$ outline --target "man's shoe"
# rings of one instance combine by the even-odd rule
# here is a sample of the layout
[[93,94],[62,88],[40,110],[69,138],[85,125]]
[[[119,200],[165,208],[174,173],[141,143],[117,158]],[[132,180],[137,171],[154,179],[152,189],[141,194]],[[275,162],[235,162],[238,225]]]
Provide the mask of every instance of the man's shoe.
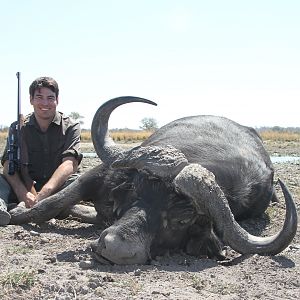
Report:
[[10,222],[11,217],[9,213],[9,212],[0,206],[0,226],[4,226],[9,224]]

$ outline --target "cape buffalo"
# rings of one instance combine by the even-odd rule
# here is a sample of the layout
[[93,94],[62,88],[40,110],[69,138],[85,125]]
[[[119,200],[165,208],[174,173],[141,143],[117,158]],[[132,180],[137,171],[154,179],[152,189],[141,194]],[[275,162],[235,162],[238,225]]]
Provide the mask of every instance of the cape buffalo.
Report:
[[[274,255],[280,252],[290,244],[297,230],[297,214],[293,199],[284,183],[279,180],[286,204],[286,212],[285,221],[280,232],[270,237],[257,237],[249,234],[236,221],[261,215],[266,209],[271,201],[276,199],[273,183],[273,169],[272,164],[260,138],[254,129],[240,125],[224,117],[202,115],[183,118],[172,122],[159,129],[139,146],[127,151],[123,150],[113,142],[108,133],[108,123],[110,115],[115,108],[128,102],[141,102],[156,105],[153,101],[135,97],[119,97],[106,102],[99,108],[94,117],[91,130],[94,147],[102,163],[84,174],[76,181],[63,190],[39,203],[31,209],[18,207],[11,211],[11,223],[16,224],[31,222],[39,223],[56,216],[64,211],[79,216],[86,221],[110,224],[101,234],[100,239],[93,244],[93,250],[99,261],[104,259],[117,264],[143,264],[153,257],[164,254],[168,250],[182,250],[191,255],[221,259],[223,242],[241,254],[254,253],[265,255]],[[92,200],[96,209],[76,205],[81,200]]]

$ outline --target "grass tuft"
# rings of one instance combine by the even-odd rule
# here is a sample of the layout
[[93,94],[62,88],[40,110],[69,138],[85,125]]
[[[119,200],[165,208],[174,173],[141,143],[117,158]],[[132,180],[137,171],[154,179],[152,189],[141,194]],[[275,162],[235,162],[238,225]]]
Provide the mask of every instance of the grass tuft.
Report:
[[34,284],[35,279],[34,278],[34,271],[32,270],[28,270],[30,271],[12,272],[8,273],[0,277],[0,283],[3,287],[4,288],[13,288],[17,287],[28,288],[32,287]]
[[11,246],[6,248],[5,250],[7,255],[22,254],[26,254],[32,251],[32,249],[27,248],[29,247],[21,246],[12,246],[14,245]]

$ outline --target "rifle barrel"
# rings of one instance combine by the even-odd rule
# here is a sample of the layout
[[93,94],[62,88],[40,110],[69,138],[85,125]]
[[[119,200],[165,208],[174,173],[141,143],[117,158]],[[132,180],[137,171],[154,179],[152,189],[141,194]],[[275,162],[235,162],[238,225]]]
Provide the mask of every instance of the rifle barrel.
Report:
[[17,152],[17,160],[18,164],[17,165],[19,170],[21,166],[20,166],[22,162],[21,161],[21,133],[20,135],[21,127],[21,121],[22,123],[21,116],[21,74],[22,73],[18,72],[16,74],[18,82],[18,86],[17,101],[17,139],[18,143]]

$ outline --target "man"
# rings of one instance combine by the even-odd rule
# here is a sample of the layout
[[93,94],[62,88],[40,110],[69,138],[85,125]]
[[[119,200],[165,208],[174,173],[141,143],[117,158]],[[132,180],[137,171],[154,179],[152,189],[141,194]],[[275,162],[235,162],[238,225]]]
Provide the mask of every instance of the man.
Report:
[[[0,226],[9,224],[10,216],[7,210],[8,204],[16,202],[29,208],[33,206],[39,201],[53,194],[59,190],[65,187],[68,183],[76,178],[75,174],[81,161],[82,157],[80,150],[80,124],[74,122],[68,117],[57,111],[57,107],[59,100],[59,88],[57,83],[53,78],[47,77],[40,77],[33,81],[29,88],[30,102],[33,107],[33,112],[25,117],[24,124],[21,131],[22,143],[23,148],[22,153],[23,158],[22,166],[27,172],[17,172],[13,175],[9,175],[8,147],[7,143],[1,162],[3,166],[3,175],[0,176]],[[29,176],[29,182],[35,185],[27,184]]]

